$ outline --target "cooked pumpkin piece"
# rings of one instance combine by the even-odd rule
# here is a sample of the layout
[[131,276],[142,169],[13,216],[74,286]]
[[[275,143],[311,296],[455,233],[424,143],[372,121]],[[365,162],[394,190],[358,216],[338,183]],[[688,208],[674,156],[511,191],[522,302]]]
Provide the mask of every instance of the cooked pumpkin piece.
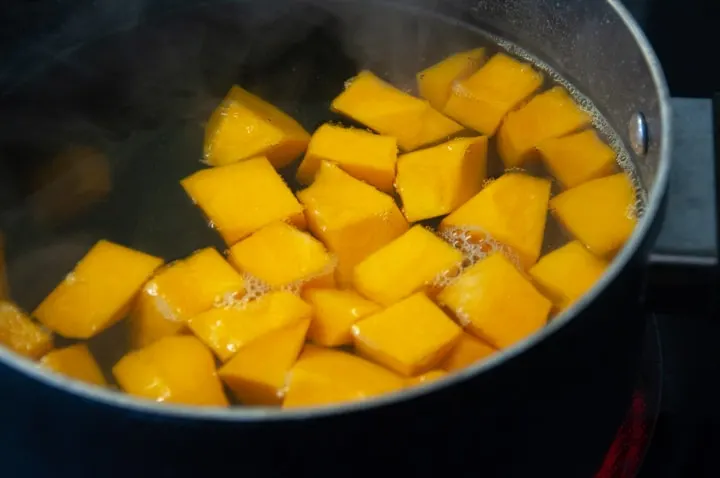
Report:
[[591,123],[591,116],[580,108],[562,87],[554,87],[531,99],[525,106],[508,114],[498,133],[497,144],[498,152],[506,168],[519,167],[532,157],[536,147],[547,140],[560,137],[576,131]]
[[182,260],[177,261],[160,270],[153,278],[144,285],[130,317],[132,347],[141,348],[164,336],[176,334],[186,329],[186,323],[188,319],[231,297],[241,297],[245,290],[243,277],[213,248],[205,248]]
[[463,331],[460,338],[451,350],[440,363],[439,367],[449,372],[459,370],[467,367],[494,354],[497,350],[487,343]]
[[403,378],[380,366],[345,352],[307,345],[289,374],[288,388],[283,403],[283,408],[303,407],[334,404],[366,399],[405,388],[406,383]]
[[544,236],[551,188],[550,181],[520,173],[506,173],[486,186],[485,188],[443,220],[440,228],[444,230],[450,228],[467,229],[478,242],[494,240],[506,245],[517,255],[523,267],[527,268],[536,262],[539,256]]
[[496,253],[467,269],[451,284],[438,294],[438,301],[454,313],[459,322],[469,331],[497,348],[506,348],[525,338],[545,325],[552,305],[550,301],[537,291],[531,283],[501,253]]
[[407,232],[374,253],[356,266],[353,276],[353,284],[356,290],[368,298],[380,304],[387,306],[407,297],[418,291],[430,289],[434,284],[435,280],[453,273],[463,261],[463,254],[422,226],[416,225]]
[[256,157],[245,161],[221,167],[200,170],[181,181],[182,186],[190,197],[202,210],[227,243],[231,245],[270,223],[277,221],[287,221],[301,228],[306,225],[302,207],[281,177],[265,157]]
[[483,137],[455,139],[437,146],[405,154],[399,158],[397,168],[396,189],[402,200],[403,211],[408,221],[413,222],[440,216],[450,213],[477,193],[481,188],[487,173],[487,138]]
[[365,182],[385,192],[392,193],[397,159],[397,141],[394,137],[379,135],[357,128],[347,128],[339,125],[323,124],[313,135],[304,158],[297,171],[297,180],[304,184],[311,184],[323,160],[333,162],[350,175]]
[[101,239],[87,254],[53,291],[49,294],[35,310],[33,315],[48,328],[67,338],[88,339],[122,319],[129,310],[130,305],[146,281],[162,263],[162,259]]
[[407,382],[409,386],[413,386],[422,384],[434,381],[439,379],[447,375],[446,371],[438,369],[434,370],[431,370],[425,373],[408,379]]
[[550,207],[554,215],[567,231],[588,247],[590,251],[599,256],[609,256],[621,248],[632,233],[637,221],[634,209],[636,194],[630,179],[625,173],[619,173],[614,175],[590,181],[562,193],[550,200]]
[[587,130],[582,132],[558,138],[549,139],[539,144],[538,149],[545,165],[555,178],[566,188],[572,188],[590,180],[595,179],[612,174],[616,167],[616,152],[603,142],[593,130]]
[[230,250],[230,259],[238,269],[261,280],[273,289],[278,289],[295,284],[299,285],[304,282],[311,281],[305,286],[333,286],[334,260],[322,243],[309,234],[283,222],[275,222],[259,230],[247,238],[234,245]]
[[206,127],[204,148],[205,160],[211,165],[222,166],[257,156],[266,156],[275,168],[282,168],[301,155],[307,146],[310,136],[300,124],[286,113],[255,95],[237,86],[233,86],[211,117]]
[[285,391],[286,377],[290,369],[295,362],[303,346],[310,319],[303,319],[291,325],[268,333],[254,340],[240,350],[219,370],[219,375],[242,403],[250,405],[280,405]]
[[442,111],[449,116],[465,126],[488,136],[494,135],[505,115],[536,91],[543,84],[543,75],[533,69],[531,65],[517,60],[502,53],[498,53],[488,60],[486,64],[468,78],[455,84],[452,89],[447,103]]
[[229,360],[234,354],[253,341],[268,333],[311,317],[312,311],[311,307],[292,293],[283,291],[267,293],[256,300],[245,303],[211,309],[196,316],[188,321],[189,328],[200,339],[223,361]]
[[44,366],[56,372],[81,381],[100,386],[105,386],[107,383],[103,375],[97,362],[85,344],[76,344],[65,348],[54,350],[43,356],[40,362]]
[[368,127],[381,134],[395,137],[401,149],[408,151],[443,140],[461,131],[463,127],[436,111],[427,101],[416,98],[398,89],[379,78],[369,71],[365,70],[349,81],[345,91],[333,100],[330,108]]
[[608,264],[606,260],[597,257],[590,253],[584,245],[578,241],[573,241],[543,256],[528,272],[536,283],[553,301],[561,311],[569,306],[591,288],[604,272]]
[[314,307],[314,315],[309,329],[308,336],[313,342],[319,345],[332,347],[352,344],[351,326],[364,317],[379,311],[382,307],[366,299],[353,290],[318,289],[311,289],[303,297]]
[[52,335],[41,327],[32,321],[30,317],[16,305],[6,300],[0,299],[0,344],[21,355],[34,359],[39,358],[51,349],[53,345]]
[[454,54],[418,73],[417,78],[418,89],[420,96],[428,100],[431,106],[439,111],[443,110],[450,96],[452,88],[455,82],[466,79],[480,67],[485,57],[485,48],[479,48]]
[[325,244],[338,260],[336,279],[343,286],[350,284],[353,267],[370,254],[402,234],[408,229],[408,224],[392,197],[352,177],[337,166],[328,162],[323,162],[314,183],[306,189],[299,192],[298,197],[305,207],[310,231]]
[[187,336],[169,336],[161,339],[142,349],[128,353],[113,367],[113,374],[120,387],[127,393],[155,401],[191,405],[218,406],[227,406],[228,402],[216,372],[214,359],[210,351],[195,337]]
[[355,347],[361,354],[405,376],[412,376],[428,372],[448,353],[460,336],[461,329],[436,305],[423,293],[419,292],[379,312],[361,320],[352,327]]

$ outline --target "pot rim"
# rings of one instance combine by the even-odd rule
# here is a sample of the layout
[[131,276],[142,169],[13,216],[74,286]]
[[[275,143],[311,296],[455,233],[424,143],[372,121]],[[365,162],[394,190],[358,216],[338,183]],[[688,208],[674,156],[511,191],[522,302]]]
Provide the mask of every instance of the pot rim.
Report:
[[0,346],[0,363],[36,381],[80,398],[138,413],[149,414],[171,419],[195,419],[228,422],[292,421],[329,417],[339,414],[355,413],[407,401],[468,380],[518,356],[555,333],[580,314],[619,274],[638,251],[660,211],[668,186],[672,148],[671,127],[672,116],[669,100],[669,92],[661,65],[644,33],[620,0],[607,0],[608,6],[614,10],[636,41],[649,68],[655,89],[658,93],[661,126],[658,168],[644,215],[636,226],[631,237],[612,262],[606,272],[596,283],[592,289],[538,332],[476,364],[421,386],[413,387],[365,400],[339,404],[285,410],[274,407],[203,407],[160,403],[77,381],[44,369],[39,364]]

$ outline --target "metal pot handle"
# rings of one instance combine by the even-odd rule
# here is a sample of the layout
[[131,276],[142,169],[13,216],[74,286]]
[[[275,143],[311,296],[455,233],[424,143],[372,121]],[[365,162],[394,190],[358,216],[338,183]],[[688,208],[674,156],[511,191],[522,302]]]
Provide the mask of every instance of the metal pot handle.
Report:
[[656,241],[650,252],[645,295],[646,306],[653,312],[712,317],[717,310],[718,263],[717,162],[720,158],[720,94],[716,94],[713,99],[672,98],[674,133],[674,158],[664,220]]

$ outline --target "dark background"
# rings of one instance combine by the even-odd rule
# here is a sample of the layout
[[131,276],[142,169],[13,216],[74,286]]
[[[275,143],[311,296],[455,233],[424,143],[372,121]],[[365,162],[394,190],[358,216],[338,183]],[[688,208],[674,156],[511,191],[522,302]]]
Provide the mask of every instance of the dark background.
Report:
[[[664,370],[661,409],[654,438],[642,472],[641,477],[720,477],[720,387],[718,383],[720,371],[720,323],[713,312],[704,311],[692,314],[659,315],[658,322],[662,343],[662,354]],[[720,91],[720,70],[717,66],[720,0],[627,0],[626,4],[645,30],[664,67],[673,97],[711,98],[713,94]],[[90,0],[25,0],[18,2],[0,1],[0,77],[8,72],[3,66],[18,58],[18,45],[55,28],[66,19],[71,4],[82,5]],[[94,0],[121,9],[123,0]],[[34,54],[30,51],[24,59],[31,62]]]

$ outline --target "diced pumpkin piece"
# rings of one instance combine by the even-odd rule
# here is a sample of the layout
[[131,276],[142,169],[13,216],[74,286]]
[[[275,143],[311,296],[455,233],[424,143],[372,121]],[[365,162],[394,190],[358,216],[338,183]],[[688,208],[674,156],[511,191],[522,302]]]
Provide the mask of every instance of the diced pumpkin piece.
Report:
[[446,371],[437,369],[439,370],[432,370],[419,376],[413,377],[407,380],[408,386],[414,386],[434,381],[439,379],[447,375]]
[[302,207],[279,175],[265,157],[258,157],[241,162],[217,168],[205,169],[197,172],[181,181],[183,187],[191,198],[203,211],[228,244],[233,244],[261,228],[275,221],[288,221],[301,228],[305,225]]
[[78,217],[90,210],[92,206],[109,194],[112,188],[112,182],[110,161],[104,153],[91,147],[74,145],[63,150],[56,156],[43,163],[38,167],[33,167],[31,180],[33,192],[30,201],[34,219],[45,227],[49,225],[55,226]]
[[487,240],[487,236],[511,248],[519,257],[521,264],[527,268],[536,262],[539,257],[545,230],[551,186],[550,181],[519,173],[507,173],[488,185],[476,195],[444,219],[441,224],[441,229],[454,228],[468,228],[477,241]]
[[402,234],[408,229],[408,224],[392,197],[350,176],[334,164],[324,161],[321,165],[314,183],[308,188],[298,193],[298,197],[306,209],[309,228],[314,235],[320,239],[337,258],[337,278],[341,285],[350,284],[353,268],[370,254]]
[[32,314],[48,328],[68,338],[86,339],[93,336],[122,319],[128,311],[133,300],[144,284],[163,261],[158,258],[101,239],[87,254],[53,291],[43,301]]
[[602,275],[607,267],[607,261],[593,255],[578,241],[573,241],[541,258],[536,265],[529,270],[530,275],[536,283],[554,302],[557,307],[561,310],[566,308],[588,291]]
[[396,188],[403,202],[403,211],[408,221],[413,222],[448,214],[480,191],[487,174],[487,137],[455,139],[434,147],[405,154],[398,158]]
[[614,175],[590,181],[562,193],[550,200],[550,208],[557,219],[574,237],[582,242],[593,253],[599,256],[608,256],[619,250],[630,236],[637,222],[634,210],[636,194],[629,177],[623,172]]
[[537,146],[549,139],[561,137],[591,124],[591,116],[586,112],[581,110],[578,106],[563,88],[558,86],[536,96],[523,107],[508,114],[499,131],[497,142],[498,152],[506,168],[518,167],[523,165],[531,156]]
[[215,110],[206,127],[204,148],[206,161],[213,166],[222,166],[257,156],[266,156],[276,169],[287,165],[299,156],[307,146],[310,136],[300,124],[283,111],[238,86],[233,86],[220,106]]
[[438,301],[452,311],[461,324],[472,333],[498,348],[508,347],[538,330],[545,324],[552,305],[550,301],[537,291],[531,283],[501,254],[495,253],[467,269],[451,284],[438,294]]
[[312,279],[316,279],[326,276],[325,283],[333,284],[332,277],[335,262],[322,243],[307,233],[299,230],[283,222],[275,222],[259,230],[249,237],[239,242],[230,249],[230,259],[240,270],[258,278],[274,289],[280,288]]
[[449,98],[453,84],[457,81],[464,80],[479,68],[485,57],[485,48],[479,48],[454,54],[417,74],[418,89],[420,96],[428,100],[431,106],[439,111],[443,110]]
[[305,293],[305,299],[314,307],[314,315],[308,335],[311,340],[317,344],[331,347],[352,344],[351,326],[364,317],[379,311],[380,306],[364,298],[352,290],[314,289]]
[[368,298],[380,304],[387,306],[407,297],[418,291],[425,290],[432,286],[435,280],[441,276],[453,273],[463,260],[463,254],[420,225],[416,225],[407,232],[368,257],[354,268],[353,283],[356,290]]
[[349,81],[345,91],[335,98],[331,106],[333,110],[349,117],[381,134],[395,137],[401,149],[408,151],[445,139],[461,131],[463,127],[443,115],[430,106],[428,102],[414,97],[398,89],[379,78],[369,71],[365,70]]
[[397,141],[394,137],[378,135],[361,129],[344,127],[338,125],[324,124],[313,134],[306,154],[298,169],[297,176],[298,181],[304,184],[311,184],[322,161],[330,161],[335,163],[350,175],[386,192],[392,192],[397,158]]
[[0,300],[0,344],[21,355],[34,359],[39,358],[51,349],[53,345],[52,335],[33,322],[21,309],[14,304],[8,301]]
[[454,84],[443,112],[465,126],[491,137],[499,126],[506,114],[536,91],[543,84],[543,75],[533,69],[531,65],[514,59],[502,53],[498,53],[488,60],[486,64],[468,78]]
[[10,295],[9,285],[7,277],[6,269],[5,254],[5,246],[4,237],[1,231],[0,233],[0,300],[5,299],[9,299]]
[[187,320],[229,297],[241,297],[245,289],[242,276],[213,248],[206,248],[195,253],[186,259],[172,263],[154,276],[143,288],[131,316],[132,345],[136,348],[141,348],[164,336],[177,334],[185,329]]
[[616,152],[603,142],[592,129],[559,138],[553,138],[542,142],[537,147],[547,168],[558,181],[566,188],[572,188],[590,180],[595,179],[612,174],[616,166]]
[[171,336],[165,337],[142,349],[128,353],[113,367],[113,374],[118,384],[127,393],[159,402],[193,405],[216,406],[227,406],[228,402],[217,374],[213,356],[199,340],[191,336]]
[[289,382],[282,408],[304,407],[333,404],[366,399],[402,389],[406,386],[405,380],[392,372],[359,357],[344,352],[307,345],[289,374]]
[[103,386],[107,384],[98,364],[86,345],[84,344],[76,344],[62,349],[54,350],[43,356],[40,362],[44,366],[56,372],[81,381],[96,385]]
[[249,405],[280,405],[285,391],[287,374],[301,352],[304,342],[310,319],[303,319],[291,325],[266,334],[251,342],[243,348],[219,370],[220,377],[243,403]]
[[299,298],[290,292],[280,291],[266,294],[256,300],[243,304],[211,309],[196,316],[187,322],[193,333],[212,349],[222,361],[226,361],[246,345],[268,333],[311,317],[312,308]]
[[436,305],[424,293],[419,292],[395,304],[380,312],[358,321],[352,328],[355,346],[361,354],[405,376],[412,376],[430,371],[451,349],[461,334],[461,329]]
[[479,361],[488,357],[497,351],[494,347],[471,335],[464,331],[460,338],[438,366],[448,372],[452,372],[458,370],[463,369]]

